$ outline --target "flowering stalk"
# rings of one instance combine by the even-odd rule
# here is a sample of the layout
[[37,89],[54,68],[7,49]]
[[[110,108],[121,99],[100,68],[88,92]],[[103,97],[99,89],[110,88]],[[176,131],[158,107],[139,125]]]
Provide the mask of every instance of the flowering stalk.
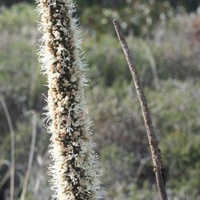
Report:
[[48,129],[51,134],[51,155],[53,160],[53,164],[50,168],[50,172],[52,176],[53,188],[55,192],[55,198],[61,200],[84,200],[101,198],[101,189],[98,179],[98,169],[97,156],[92,149],[94,145],[90,127],[91,122],[87,113],[83,87],[86,81],[84,74],[84,69],[85,65],[80,56],[81,48],[79,34],[77,26],[77,19],[73,18],[75,9],[72,0],[37,0],[39,13],[41,14],[41,29],[43,34],[42,43],[40,54],[40,58],[42,63],[42,69],[48,80],[47,117],[50,121],[48,124]]
[[138,73],[136,68],[132,57],[127,43],[121,31],[119,21],[115,19],[113,21],[115,29],[116,32],[121,45],[126,59],[132,75],[134,81],[135,87],[139,101],[140,104],[143,117],[146,131],[148,139],[154,167],[153,169],[155,173],[157,185],[160,197],[161,200],[168,200],[168,199],[165,187],[165,182],[164,171],[160,149],[158,148],[158,144],[155,136],[153,127],[149,110],[146,98],[143,92],[143,91],[139,78]]

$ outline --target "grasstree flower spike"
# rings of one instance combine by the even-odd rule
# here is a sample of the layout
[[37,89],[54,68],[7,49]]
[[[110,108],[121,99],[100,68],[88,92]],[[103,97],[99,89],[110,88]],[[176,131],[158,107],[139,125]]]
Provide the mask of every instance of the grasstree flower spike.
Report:
[[88,115],[85,101],[83,87],[85,83],[84,70],[84,63],[80,57],[81,53],[80,41],[77,25],[77,19],[73,19],[75,8],[72,0],[38,0],[38,9],[41,16],[41,29],[43,34],[41,51],[40,52],[40,57],[42,64],[42,69],[48,80],[48,92],[47,103],[48,101],[47,112],[50,121],[48,128],[51,134],[51,154],[53,159],[53,163],[50,170],[52,176],[53,188],[55,192],[55,198],[61,200],[80,200],[97,199],[102,197],[102,192],[98,178],[98,173],[97,156],[92,149],[94,143],[92,138],[90,126],[91,122]]

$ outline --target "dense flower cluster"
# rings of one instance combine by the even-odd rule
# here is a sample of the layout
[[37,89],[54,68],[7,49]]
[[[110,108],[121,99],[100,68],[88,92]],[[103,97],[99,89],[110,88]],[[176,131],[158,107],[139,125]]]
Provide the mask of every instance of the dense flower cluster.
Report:
[[82,200],[102,198],[102,190],[98,178],[98,158],[92,149],[94,144],[91,132],[91,121],[88,116],[83,87],[86,82],[84,71],[85,65],[81,58],[81,41],[79,37],[79,32],[77,26],[77,19],[73,18],[75,8],[72,0],[38,0],[38,9],[41,16],[41,30],[43,34],[42,43],[40,53],[40,57],[42,64],[42,69],[48,80],[47,115],[49,119],[48,128],[52,135],[51,154],[53,159],[53,163],[51,167],[52,180],[56,198],[62,200],[66,199],[71,200]]

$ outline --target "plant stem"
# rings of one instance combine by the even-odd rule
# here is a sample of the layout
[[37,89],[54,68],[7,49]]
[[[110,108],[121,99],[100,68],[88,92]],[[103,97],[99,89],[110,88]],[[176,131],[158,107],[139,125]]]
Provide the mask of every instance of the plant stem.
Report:
[[140,104],[144,121],[145,126],[148,139],[154,168],[153,169],[155,173],[157,186],[161,200],[168,200],[167,195],[164,184],[163,175],[163,166],[162,162],[160,149],[158,148],[158,144],[155,136],[148,106],[145,95],[144,95],[137,71],[127,43],[121,31],[119,22],[115,19],[116,20],[113,20],[114,25],[117,35],[122,47],[125,56],[129,67],[132,74],[136,90]]
[[4,111],[5,113],[8,124],[9,129],[10,131],[11,147],[11,158],[10,175],[10,200],[14,200],[14,195],[15,191],[14,187],[15,181],[15,135],[13,126],[11,118],[5,101],[3,97],[4,96],[0,96],[0,100]]
[[37,116],[35,111],[33,110],[26,112],[26,115],[32,114],[32,134],[31,145],[29,155],[28,163],[26,172],[23,185],[22,191],[21,195],[20,200],[25,200],[26,193],[29,179],[31,171],[32,165],[34,155],[36,139],[37,130],[36,132],[37,124]]

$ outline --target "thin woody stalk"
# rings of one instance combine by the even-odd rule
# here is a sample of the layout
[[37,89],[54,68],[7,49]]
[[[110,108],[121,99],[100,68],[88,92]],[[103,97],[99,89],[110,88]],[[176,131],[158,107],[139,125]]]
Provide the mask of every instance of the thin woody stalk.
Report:
[[115,19],[113,22],[118,38],[120,42],[126,58],[129,67],[132,74],[136,90],[140,104],[144,121],[145,126],[151,152],[154,170],[156,178],[156,181],[161,200],[168,200],[167,195],[164,184],[163,167],[161,156],[161,153],[158,147],[158,144],[155,136],[148,106],[145,96],[143,92],[141,84],[139,78],[138,73],[135,66],[129,49],[126,41],[120,29],[120,27],[119,22]]
[[42,63],[42,69],[47,78],[48,87],[47,108],[47,117],[50,122],[48,124],[48,129],[51,134],[51,154],[53,161],[50,171],[52,177],[52,182],[55,193],[55,198],[61,200],[85,200],[101,198],[101,191],[100,184],[98,180],[98,164],[97,157],[92,149],[94,144],[91,132],[91,122],[89,118],[86,106],[83,87],[86,81],[84,74],[84,69],[85,65],[80,57],[81,47],[81,41],[79,37],[79,32],[77,28],[77,19],[73,19],[75,8],[72,0],[38,0],[38,10],[41,15],[41,29],[43,34],[42,43],[40,54],[40,58]]
[[9,112],[5,101],[4,100],[3,96],[0,96],[0,101],[1,103],[6,116],[7,121],[10,132],[11,146],[11,164],[10,169],[11,167],[10,172],[10,200],[14,200],[15,194],[15,135],[13,126]]

